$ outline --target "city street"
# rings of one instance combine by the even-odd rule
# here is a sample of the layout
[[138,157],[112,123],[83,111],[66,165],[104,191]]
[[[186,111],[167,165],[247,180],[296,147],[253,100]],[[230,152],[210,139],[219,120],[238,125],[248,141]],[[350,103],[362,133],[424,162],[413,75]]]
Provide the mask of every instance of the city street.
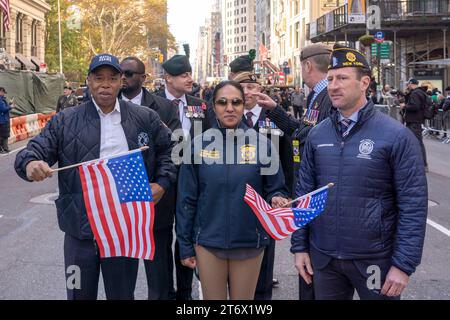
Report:
[[[24,147],[25,141],[13,145],[13,151],[8,155],[0,155],[0,288],[0,299],[66,299],[63,260],[63,234],[58,228],[55,207],[53,201],[57,196],[57,177],[53,178],[41,183],[27,183],[18,177],[13,168],[16,151]],[[430,208],[424,252],[422,263],[412,278],[403,297],[405,299],[450,299],[450,270],[448,266],[450,259],[450,176],[450,145],[444,145],[435,140],[426,139],[430,171],[428,175]],[[289,240],[277,243],[275,267],[275,276],[280,282],[279,287],[274,289],[274,299],[293,300],[298,299],[298,278],[293,263],[293,256],[289,251]],[[141,264],[136,291],[136,299],[146,299],[146,290],[145,273]],[[194,290],[195,300],[202,297],[195,279]],[[99,299],[105,299],[103,285],[101,281]]]

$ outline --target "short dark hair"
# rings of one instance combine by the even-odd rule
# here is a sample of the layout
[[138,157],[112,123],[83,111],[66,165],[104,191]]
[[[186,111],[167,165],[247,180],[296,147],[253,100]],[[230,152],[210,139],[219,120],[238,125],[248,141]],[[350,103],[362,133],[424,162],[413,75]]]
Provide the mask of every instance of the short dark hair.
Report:
[[140,74],[145,74],[146,68],[145,69],[145,64],[138,58],[133,56],[129,56],[129,57],[124,58],[121,63],[127,61],[135,61],[137,64],[138,68],[137,72],[142,73]]
[[363,78],[361,77],[367,76],[372,80],[374,80],[372,76],[372,72],[371,69],[363,68],[354,68],[356,69],[357,79],[360,80]]
[[229,85],[234,87],[240,91],[242,99],[244,99],[243,100],[245,104],[245,95],[244,91],[242,87],[238,82],[230,80],[228,80],[226,81],[220,82],[215,88],[213,92],[213,104],[215,104],[216,99],[218,91],[225,87]]

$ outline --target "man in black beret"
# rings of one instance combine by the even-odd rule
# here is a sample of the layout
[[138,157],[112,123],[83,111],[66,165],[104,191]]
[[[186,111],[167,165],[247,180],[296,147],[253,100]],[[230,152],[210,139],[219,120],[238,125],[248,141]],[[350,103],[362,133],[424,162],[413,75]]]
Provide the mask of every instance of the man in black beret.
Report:
[[328,92],[334,108],[327,118],[310,131],[305,145],[295,197],[304,195],[332,182],[336,185],[329,193],[324,213],[309,225],[294,232],[291,239],[291,252],[295,254],[295,266],[305,281],[314,285],[315,298],[319,300],[352,300],[356,289],[360,299],[382,300],[389,299],[399,299],[421,260],[425,234],[428,202],[426,178],[419,143],[412,133],[400,123],[387,115],[375,110],[373,102],[367,100],[366,93],[371,81],[371,69],[363,54],[356,50],[336,45],[332,53],[328,74]]
[[[192,69],[188,57],[184,55],[176,55],[162,64],[165,73],[164,77],[165,81],[165,89],[160,91],[158,95],[172,101],[178,110],[178,114],[185,137],[185,141],[194,137],[197,132],[193,132],[196,124],[201,124],[201,133],[209,129],[212,117],[214,117],[212,109],[208,109],[205,101],[190,95],[193,89]],[[174,292],[173,277],[170,277],[169,289],[170,293],[169,298],[173,298],[179,300],[192,300],[192,290],[193,270],[182,265],[180,259],[178,242],[176,242],[175,247],[176,287],[178,291]],[[167,243],[171,245],[173,234],[173,222],[171,226],[159,231],[161,233],[165,232],[170,239]],[[170,262],[168,271],[171,276],[173,273],[173,264]],[[147,268],[147,274],[155,273],[148,263]]]
[[229,64],[230,68],[229,77],[228,75],[229,80],[234,80],[234,79],[239,73],[244,72],[253,72],[254,69],[253,64],[253,59],[254,61],[256,55],[256,51],[253,49],[251,49],[248,55],[244,55],[239,57],[234,60]]

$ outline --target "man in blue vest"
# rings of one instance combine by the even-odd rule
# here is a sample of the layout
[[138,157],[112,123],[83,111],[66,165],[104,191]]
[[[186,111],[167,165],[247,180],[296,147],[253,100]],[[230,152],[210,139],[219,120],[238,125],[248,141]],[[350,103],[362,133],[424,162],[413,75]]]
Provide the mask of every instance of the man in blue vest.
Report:
[[307,284],[313,282],[316,299],[334,299],[338,300],[353,299],[355,289],[361,299],[399,299],[409,280],[421,260],[425,234],[427,211],[427,184],[421,150],[418,142],[410,130],[388,116],[375,110],[373,103],[366,98],[366,92],[370,84],[371,71],[366,59],[359,51],[335,45],[331,58],[328,74],[328,90],[334,109],[330,116],[310,131],[305,147],[296,193],[299,197],[331,182],[337,185],[330,191],[325,212],[308,226],[293,233],[291,252],[295,254],[295,266]]

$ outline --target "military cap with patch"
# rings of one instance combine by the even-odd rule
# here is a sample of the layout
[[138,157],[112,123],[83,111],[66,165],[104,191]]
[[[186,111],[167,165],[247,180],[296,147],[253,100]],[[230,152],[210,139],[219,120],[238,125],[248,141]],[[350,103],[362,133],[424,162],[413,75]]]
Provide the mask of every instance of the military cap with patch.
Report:
[[354,67],[366,69],[370,70],[370,67],[366,58],[360,51],[350,48],[338,44],[334,44],[333,51],[331,57],[330,64],[328,68],[329,70],[342,68],[349,67]]
[[166,61],[162,64],[162,66],[166,73],[167,73],[173,76],[177,76],[187,72],[192,72],[192,68],[189,61],[188,57],[184,55],[175,55],[170,59]]
[[333,52],[332,51],[331,47],[327,45],[319,43],[315,44],[312,44],[305,47],[301,52],[300,57],[300,61],[303,61],[309,58],[319,55],[329,55]]
[[229,65],[230,67],[230,71],[234,73],[242,72],[246,71],[249,72],[253,72],[253,60],[255,59],[256,55],[256,51],[255,49],[251,49],[248,55],[241,56],[232,61]]
[[239,83],[256,83],[260,84],[260,82],[256,75],[251,72],[241,72],[232,80]]

